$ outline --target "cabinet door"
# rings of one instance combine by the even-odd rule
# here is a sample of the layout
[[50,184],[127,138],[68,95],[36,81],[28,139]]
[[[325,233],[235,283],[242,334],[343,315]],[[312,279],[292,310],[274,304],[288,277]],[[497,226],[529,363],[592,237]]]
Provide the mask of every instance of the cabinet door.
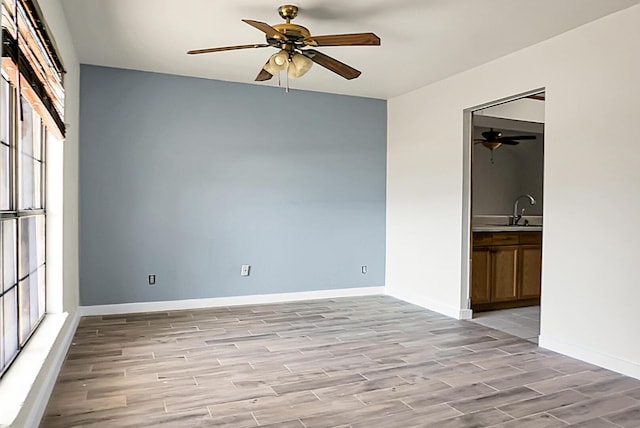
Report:
[[526,299],[539,298],[541,293],[540,291],[541,279],[541,261],[542,257],[541,252],[541,245],[522,245],[520,252],[520,292],[518,297],[521,299]]
[[471,289],[471,301],[472,305],[477,304],[488,303],[490,302],[491,268],[491,255],[489,247],[477,247],[472,250],[471,272],[472,270]]
[[492,260],[492,271],[493,283],[491,301],[495,302],[512,301],[517,299],[518,293],[518,258],[519,246],[497,246],[493,247]]

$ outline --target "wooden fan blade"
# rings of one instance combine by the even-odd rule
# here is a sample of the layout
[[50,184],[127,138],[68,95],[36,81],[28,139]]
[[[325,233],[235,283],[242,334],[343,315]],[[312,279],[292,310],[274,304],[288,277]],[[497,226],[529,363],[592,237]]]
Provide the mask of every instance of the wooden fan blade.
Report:
[[519,143],[520,142],[516,141],[510,139],[500,138],[502,139],[498,139],[496,142],[500,143],[504,145],[518,145]]
[[536,136],[530,135],[526,135],[528,136],[506,136],[498,138],[498,140],[504,139],[511,140],[531,140],[536,139]]
[[314,62],[343,77],[348,80],[356,78],[361,74],[361,72],[329,56],[312,49],[308,49],[300,51]]
[[[265,67],[263,67],[255,79],[255,81],[265,81],[269,80],[274,76],[263,68]],[[267,63],[264,65],[268,64],[268,60]]]
[[273,38],[287,40],[289,39],[286,36],[275,29],[266,23],[258,21],[243,19],[242,21],[265,33],[268,38]]
[[381,42],[379,37],[373,33],[356,33],[352,34],[329,35],[319,36],[312,36],[305,39],[305,44],[315,46],[364,46],[368,45],[375,46],[379,46]]
[[187,54],[199,54],[217,52],[243,49],[256,48],[269,47],[269,44],[251,44],[249,45],[241,45],[231,46],[212,48],[192,50],[188,51]]

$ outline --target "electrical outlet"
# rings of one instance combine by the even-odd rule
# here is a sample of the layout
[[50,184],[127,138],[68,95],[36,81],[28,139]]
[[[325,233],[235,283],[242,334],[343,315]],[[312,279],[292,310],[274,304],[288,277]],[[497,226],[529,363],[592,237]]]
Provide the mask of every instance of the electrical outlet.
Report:
[[148,285],[150,286],[154,286],[156,283],[156,276],[155,274],[152,274],[148,275]]
[[243,276],[249,276],[250,272],[250,265],[241,265],[241,270],[240,275]]
[[366,274],[367,272],[367,267],[368,266],[364,265],[361,268],[361,272],[362,274]]

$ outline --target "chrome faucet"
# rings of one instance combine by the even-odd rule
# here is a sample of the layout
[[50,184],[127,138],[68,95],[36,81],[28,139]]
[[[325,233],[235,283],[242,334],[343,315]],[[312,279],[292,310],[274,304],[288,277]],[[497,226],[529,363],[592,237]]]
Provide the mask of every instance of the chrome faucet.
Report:
[[520,199],[527,198],[529,199],[530,205],[536,205],[536,200],[529,194],[525,194],[517,197],[514,202],[513,209],[513,216],[510,217],[510,225],[517,225],[519,221],[525,213],[525,208],[523,208],[519,214],[518,212],[518,203]]

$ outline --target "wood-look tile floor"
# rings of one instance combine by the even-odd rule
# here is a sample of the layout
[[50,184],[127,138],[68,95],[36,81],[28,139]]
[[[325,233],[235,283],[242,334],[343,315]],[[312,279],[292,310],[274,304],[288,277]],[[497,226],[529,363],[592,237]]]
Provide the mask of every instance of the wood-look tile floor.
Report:
[[535,344],[479,324],[454,320],[387,296],[363,297],[209,309],[82,318],[57,382],[41,427],[205,427],[225,425],[236,427],[438,427],[488,427],[547,428],[571,426],[585,428],[640,427],[640,381],[538,348]]

